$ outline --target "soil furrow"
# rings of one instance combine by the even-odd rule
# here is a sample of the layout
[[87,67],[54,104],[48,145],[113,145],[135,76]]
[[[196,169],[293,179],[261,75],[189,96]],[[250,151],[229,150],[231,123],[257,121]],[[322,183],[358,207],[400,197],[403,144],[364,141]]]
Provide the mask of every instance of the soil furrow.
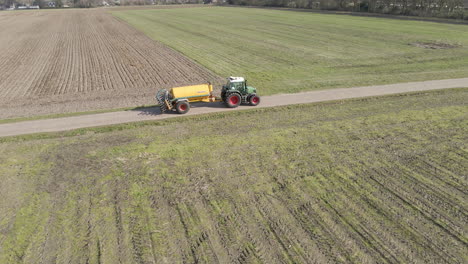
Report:
[[104,10],[71,10],[41,11],[2,13],[2,26],[4,30],[0,31],[0,66],[3,76],[0,80],[0,117],[25,116],[37,115],[37,107],[44,113],[62,112],[65,107],[71,111],[82,111],[108,108],[110,101],[116,102],[113,107],[134,106],[153,103],[153,95],[158,89],[220,80],[220,78],[177,52],[149,38],[120,20],[115,18]]

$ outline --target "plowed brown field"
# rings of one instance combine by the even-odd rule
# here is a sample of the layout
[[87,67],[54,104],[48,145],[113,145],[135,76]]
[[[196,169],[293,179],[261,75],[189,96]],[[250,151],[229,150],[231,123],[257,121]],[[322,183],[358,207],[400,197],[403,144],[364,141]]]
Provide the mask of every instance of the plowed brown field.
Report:
[[153,95],[160,88],[218,80],[218,77],[184,56],[161,44],[150,39],[143,34],[101,10],[62,10],[64,11],[0,12],[0,95],[0,118],[101,109],[150,104],[154,104]]

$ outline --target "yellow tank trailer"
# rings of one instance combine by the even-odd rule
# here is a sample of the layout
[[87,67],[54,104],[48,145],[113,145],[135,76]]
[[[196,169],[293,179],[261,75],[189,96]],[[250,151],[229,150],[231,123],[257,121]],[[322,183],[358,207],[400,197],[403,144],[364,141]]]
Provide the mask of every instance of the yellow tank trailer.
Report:
[[171,89],[170,92],[172,98],[184,98],[188,99],[189,102],[197,102],[201,101],[206,102],[214,102],[216,98],[212,95],[213,88],[211,84],[209,82],[208,84],[194,85],[190,86],[176,87]]
[[180,114],[184,114],[188,112],[190,108],[190,103],[197,102],[217,102],[221,101],[225,103],[227,107],[234,108],[238,106],[242,103],[247,103],[250,105],[255,106],[260,103],[260,98],[256,93],[256,88],[247,85],[247,81],[241,77],[228,77],[228,82],[222,89],[220,98],[215,97],[213,94],[213,87],[211,83],[179,87],[175,87],[168,91],[164,89],[157,92],[156,99],[157,99],[162,113],[163,113],[169,110],[175,110]]

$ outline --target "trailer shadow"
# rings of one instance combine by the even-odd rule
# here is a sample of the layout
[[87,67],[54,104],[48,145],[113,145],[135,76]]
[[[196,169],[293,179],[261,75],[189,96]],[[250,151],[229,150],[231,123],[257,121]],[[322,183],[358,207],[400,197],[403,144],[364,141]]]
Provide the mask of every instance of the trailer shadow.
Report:
[[160,115],[161,113],[161,112],[158,106],[148,106],[150,107],[144,106],[146,107],[136,107],[132,109],[131,109],[127,111],[132,111],[139,112],[138,115]]

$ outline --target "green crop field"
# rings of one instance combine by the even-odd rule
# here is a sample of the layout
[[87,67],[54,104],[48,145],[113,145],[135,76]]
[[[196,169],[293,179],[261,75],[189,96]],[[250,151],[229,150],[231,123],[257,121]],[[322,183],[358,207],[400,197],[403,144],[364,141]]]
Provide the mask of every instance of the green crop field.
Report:
[[[124,11],[112,12],[115,16],[126,21],[152,38],[169,46],[191,58],[221,76],[239,75],[247,77],[253,85],[259,87],[262,94],[287,93],[336,87],[345,87],[437,79],[444,79],[468,76],[468,26],[416,21],[411,21],[336,15],[245,8],[211,7],[207,8]],[[430,49],[438,46],[445,49]]]
[[52,134],[5,138],[0,141],[0,263],[301,263],[466,263],[468,259],[468,183],[465,175],[468,170],[468,120],[468,88],[371,98],[185,117],[164,121],[129,124]]

